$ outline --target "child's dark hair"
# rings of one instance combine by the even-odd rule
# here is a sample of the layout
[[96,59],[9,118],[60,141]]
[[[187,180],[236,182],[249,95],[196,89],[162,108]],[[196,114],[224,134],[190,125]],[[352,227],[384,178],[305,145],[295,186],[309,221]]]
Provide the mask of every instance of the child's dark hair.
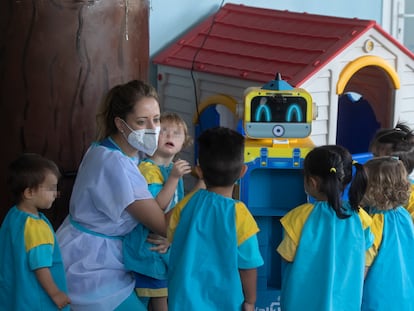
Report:
[[399,122],[395,128],[387,128],[378,130],[375,135],[370,144],[370,150],[374,156],[396,156],[402,160],[406,169],[408,174],[412,172],[414,168],[414,132],[406,124]]
[[231,129],[223,127],[216,127],[205,130],[198,138],[198,161],[203,174],[204,181],[207,187],[224,187],[233,185],[240,176],[240,173],[244,164],[244,137],[239,133]]
[[412,148],[406,151],[396,151],[391,153],[390,156],[393,156],[399,158],[403,163],[407,173],[407,175],[411,174],[411,173],[414,169],[414,145]]
[[396,157],[390,156],[372,158],[364,164],[368,177],[368,184],[367,191],[362,201],[365,207],[370,208],[374,208],[378,210],[389,210],[406,204],[410,195],[411,185],[405,168],[403,162]]
[[413,131],[405,124],[400,122],[393,128],[379,129],[371,141],[370,145],[370,149],[375,156],[383,156],[392,154],[394,152],[407,151],[411,150],[414,146],[414,135]]
[[9,171],[8,182],[11,192],[16,203],[20,202],[24,191],[26,188],[37,189],[44,181],[48,172],[52,173],[59,179],[61,175],[58,166],[52,161],[38,154],[30,153],[25,153],[21,155],[9,165]]
[[[352,156],[346,148],[338,145],[326,145],[314,148],[305,158],[304,163],[304,172],[305,178],[313,177],[317,177],[319,181],[319,191],[326,195],[328,203],[335,211],[338,218],[344,219],[350,216],[344,212],[342,204],[342,197],[345,189],[350,183],[349,195],[349,200],[352,210],[359,211],[359,204],[362,199],[366,189],[367,183],[367,177],[361,165],[353,161]],[[352,175],[352,166],[356,168],[354,181]]]

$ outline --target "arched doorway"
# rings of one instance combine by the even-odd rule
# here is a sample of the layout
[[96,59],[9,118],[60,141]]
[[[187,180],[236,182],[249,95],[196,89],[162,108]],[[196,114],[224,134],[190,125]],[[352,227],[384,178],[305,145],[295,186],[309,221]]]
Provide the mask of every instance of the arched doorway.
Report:
[[[337,93],[339,97],[337,123],[336,142],[346,147],[353,153],[360,153],[367,152],[370,140],[377,129],[381,127],[390,127],[393,125],[395,101],[395,90],[400,87],[400,83],[397,73],[386,61],[379,57],[373,56],[363,56],[348,64],[341,73],[337,86]],[[356,100],[349,94],[359,94],[360,98]]]
[[209,97],[200,103],[197,113],[193,119],[195,129],[194,146],[194,158],[197,159],[197,139],[200,134],[207,129],[218,126],[228,127],[236,130],[240,124],[237,115],[237,101],[233,98],[227,95],[222,94],[218,94]]

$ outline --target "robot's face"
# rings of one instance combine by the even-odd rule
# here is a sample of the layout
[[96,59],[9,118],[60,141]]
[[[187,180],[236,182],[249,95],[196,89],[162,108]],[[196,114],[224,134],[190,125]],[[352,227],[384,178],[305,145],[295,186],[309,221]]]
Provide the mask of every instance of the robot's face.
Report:
[[310,95],[302,91],[270,91],[261,89],[255,90],[247,94],[245,100],[245,115],[244,117],[246,134],[251,138],[301,138],[309,136],[311,131],[312,103]]

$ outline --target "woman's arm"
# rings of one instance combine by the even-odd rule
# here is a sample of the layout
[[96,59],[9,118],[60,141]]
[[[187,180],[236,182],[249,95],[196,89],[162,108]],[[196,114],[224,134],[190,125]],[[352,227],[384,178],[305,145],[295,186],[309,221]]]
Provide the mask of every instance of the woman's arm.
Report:
[[145,199],[143,200],[137,200],[132,203],[127,207],[127,211],[135,218],[146,227],[152,231],[162,236],[166,237],[167,222],[166,217],[163,211],[158,204],[154,199]]

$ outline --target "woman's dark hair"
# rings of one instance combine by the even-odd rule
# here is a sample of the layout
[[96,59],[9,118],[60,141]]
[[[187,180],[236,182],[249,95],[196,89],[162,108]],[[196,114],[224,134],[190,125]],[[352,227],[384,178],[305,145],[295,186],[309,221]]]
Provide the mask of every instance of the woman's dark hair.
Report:
[[159,101],[158,96],[155,88],[145,82],[138,80],[133,80],[127,83],[118,85],[109,90],[106,96],[100,106],[96,116],[97,126],[97,135],[96,139],[99,141],[117,132],[116,126],[114,122],[115,117],[125,119],[128,114],[132,112],[135,104],[143,98],[148,97],[152,97]]

